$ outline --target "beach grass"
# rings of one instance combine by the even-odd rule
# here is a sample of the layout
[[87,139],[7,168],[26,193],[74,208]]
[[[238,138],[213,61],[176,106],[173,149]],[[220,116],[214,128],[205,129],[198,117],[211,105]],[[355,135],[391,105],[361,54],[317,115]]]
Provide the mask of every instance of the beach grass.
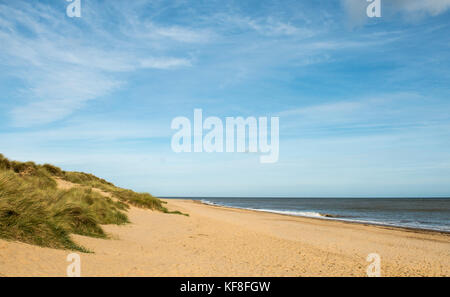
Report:
[[[49,164],[39,165],[32,162],[23,162],[11,161],[0,154],[0,239],[14,240],[45,247],[76,250],[84,252],[90,252],[73,241],[70,234],[75,234],[99,238],[109,238],[100,225],[111,224],[121,225],[129,222],[126,212],[131,205],[168,213],[181,213],[168,211],[161,200],[147,193],[137,193],[133,191],[120,188],[105,180],[90,174],[78,172],[66,172],[55,166]],[[64,190],[57,187],[56,178],[68,181],[79,186]],[[110,197],[101,194],[93,188],[109,193]]]
[[73,183],[79,184],[85,186],[100,189],[105,192],[109,193],[121,201],[128,204],[133,206],[155,210],[160,211],[166,213],[179,214],[189,216],[186,214],[182,213],[178,211],[170,211],[164,206],[164,202],[148,193],[138,193],[131,190],[120,188],[109,182],[103,179],[97,177],[93,175],[80,172],[63,172],[62,178]]

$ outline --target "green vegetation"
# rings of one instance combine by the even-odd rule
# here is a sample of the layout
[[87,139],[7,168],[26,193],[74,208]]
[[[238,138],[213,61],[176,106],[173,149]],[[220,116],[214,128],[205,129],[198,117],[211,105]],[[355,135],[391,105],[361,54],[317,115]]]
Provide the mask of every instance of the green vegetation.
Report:
[[178,211],[170,211],[162,205],[166,203],[153,196],[148,193],[137,193],[133,191],[125,189],[120,188],[111,183],[97,177],[93,175],[80,172],[63,172],[62,178],[73,183],[79,184],[85,186],[99,189],[112,195],[124,203],[132,205],[137,207],[146,208],[159,211],[166,213],[179,214],[189,216],[186,214],[184,214]]
[[[130,190],[119,188],[108,182],[93,175],[79,172],[67,172],[50,164],[38,165],[32,162],[24,162],[10,161],[0,154],[0,238],[19,241],[36,245],[54,248],[63,248],[88,252],[87,250],[77,244],[71,239],[70,234],[76,234],[101,238],[108,238],[101,226],[105,224],[125,224],[129,222],[125,213],[130,205],[170,213],[183,214],[179,212],[170,212],[163,206],[163,202],[147,193],[136,193]],[[55,178],[81,185],[67,190],[58,189]],[[94,187],[110,194],[112,199],[93,190]]]
[[166,212],[167,211],[162,205],[162,201],[158,199],[147,193],[137,193],[130,190],[122,189],[108,182],[93,175],[79,172],[65,172],[63,178],[68,181],[85,186],[91,187],[95,188],[100,189],[111,194],[122,202],[130,204],[138,207],[147,208],[160,211]]

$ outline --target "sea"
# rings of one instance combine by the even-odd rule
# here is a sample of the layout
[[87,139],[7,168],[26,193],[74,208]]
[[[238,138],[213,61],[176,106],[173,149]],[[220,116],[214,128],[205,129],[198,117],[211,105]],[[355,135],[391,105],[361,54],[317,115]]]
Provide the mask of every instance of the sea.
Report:
[[450,198],[191,198],[190,199],[198,200],[206,204],[274,213],[293,216],[318,218],[326,220],[334,220],[408,228],[440,231],[450,233]]

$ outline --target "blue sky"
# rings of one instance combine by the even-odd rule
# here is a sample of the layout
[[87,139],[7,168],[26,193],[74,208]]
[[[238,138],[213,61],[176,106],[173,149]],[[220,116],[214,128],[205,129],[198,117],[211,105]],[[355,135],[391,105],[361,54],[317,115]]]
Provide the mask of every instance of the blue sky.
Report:
[[[370,19],[365,14],[367,2],[362,0],[310,1],[224,1],[149,1],[117,1],[81,0],[82,18],[68,18],[65,13],[68,2],[61,0],[37,1],[0,1],[0,152],[12,159],[53,163],[65,169],[91,172],[121,186],[164,196],[296,196],[301,197],[450,196],[450,0],[382,0],[382,18]],[[259,154],[198,153],[175,154],[171,149],[171,120],[178,116],[193,117],[193,108],[202,108],[205,116],[280,116],[280,158],[276,164],[259,164]]]

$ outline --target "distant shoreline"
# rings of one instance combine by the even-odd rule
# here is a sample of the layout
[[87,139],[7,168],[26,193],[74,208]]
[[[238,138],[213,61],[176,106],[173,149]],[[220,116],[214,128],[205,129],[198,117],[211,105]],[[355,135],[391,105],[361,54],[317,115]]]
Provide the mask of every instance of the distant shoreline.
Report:
[[[205,202],[201,199],[187,199],[177,198],[174,200],[190,200],[196,203],[200,203],[207,206],[229,209],[234,209],[247,211],[261,213],[269,213],[284,216],[318,220],[331,221],[354,224],[369,226],[374,226],[389,229],[396,229],[408,232],[425,233],[432,233],[441,234],[445,235],[450,236],[450,231],[440,230],[436,229],[415,227],[404,226],[400,226],[392,224],[386,224],[375,222],[371,222],[360,220],[352,220],[343,218],[335,217],[325,214],[319,217],[300,215],[289,214],[278,212],[275,210],[262,210],[247,208],[230,206],[226,205],[221,205],[210,203]],[[290,198],[293,199],[303,199],[301,198]],[[161,199],[167,199],[166,197]],[[334,199],[333,197],[328,199]],[[365,197],[360,199],[366,199]]]
[[429,196],[423,197],[255,197],[257,196],[243,197],[236,196],[230,197],[224,196],[220,197],[216,196],[212,197],[207,196],[203,197],[193,196],[188,196],[184,197],[180,196],[158,196],[158,198],[165,199],[186,200],[190,200],[213,199],[223,199],[227,198],[236,199],[317,199],[374,199],[450,199],[450,196],[440,197],[433,197]]

